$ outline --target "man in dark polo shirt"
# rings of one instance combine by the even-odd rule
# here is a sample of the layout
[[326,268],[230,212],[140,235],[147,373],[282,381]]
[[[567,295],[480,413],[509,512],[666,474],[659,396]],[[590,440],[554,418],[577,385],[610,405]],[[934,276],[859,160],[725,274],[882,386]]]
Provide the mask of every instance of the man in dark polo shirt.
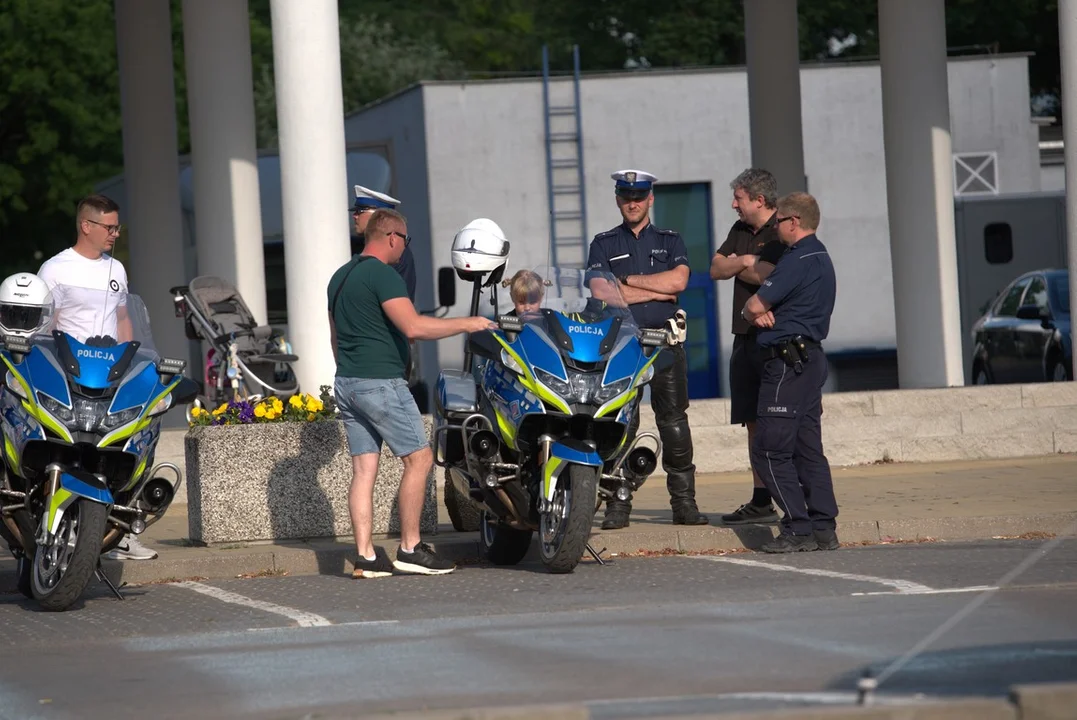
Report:
[[[729,377],[732,423],[747,426],[749,450],[754,437],[757,405],[761,380],[756,360],[757,350],[756,338],[758,330],[742,316],[742,310],[750,297],[754,295],[786,250],[777,233],[775,206],[777,199],[777,184],[772,174],[764,169],[749,168],[736,177],[730,185],[734,192],[732,206],[740,218],[732,227],[725,241],[712,260],[710,273],[713,280],[734,279],[734,287],[731,328],[734,335],[733,351],[730,358]],[[729,525],[778,521],[778,517],[770,495],[758,473],[753,470],[754,487],[752,499],[730,514],[721,515],[723,523]]]

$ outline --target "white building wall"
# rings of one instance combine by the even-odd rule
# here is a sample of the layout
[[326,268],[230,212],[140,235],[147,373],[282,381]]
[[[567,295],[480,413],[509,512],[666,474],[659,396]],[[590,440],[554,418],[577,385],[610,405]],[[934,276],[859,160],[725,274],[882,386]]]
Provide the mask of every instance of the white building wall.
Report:
[[[715,249],[720,245],[736,217],[730,206],[729,180],[750,164],[747,82],[743,68],[585,76],[580,84],[589,236],[619,223],[609,173],[631,166],[655,173],[663,183],[711,181]],[[801,70],[806,174],[810,190],[819,200],[823,214],[820,236],[831,250],[838,274],[839,292],[828,347],[832,351],[894,346],[895,334],[883,150],[880,76],[878,63],[852,63],[844,65],[805,65]],[[541,78],[522,80],[423,84],[430,197],[430,222],[436,236],[450,240],[456,230],[471,219],[488,215],[502,225],[513,245],[509,271],[546,263],[549,239]],[[955,152],[997,151],[1003,192],[1039,190],[1038,150],[1029,114],[1026,56],[976,57],[950,59],[950,92]],[[717,293],[721,386],[726,387],[732,283],[722,282]],[[441,365],[452,368],[462,360],[462,344],[458,338],[438,343]],[[466,313],[469,287],[460,282],[454,315]],[[447,252],[434,258],[435,266],[448,263]]]

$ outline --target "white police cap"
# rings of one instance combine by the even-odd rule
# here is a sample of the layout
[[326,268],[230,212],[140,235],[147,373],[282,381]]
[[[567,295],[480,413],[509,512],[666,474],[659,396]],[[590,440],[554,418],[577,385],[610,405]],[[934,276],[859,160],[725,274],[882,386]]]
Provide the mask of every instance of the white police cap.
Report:
[[658,178],[655,178],[653,174],[639,170],[619,170],[609,176],[616,181],[616,190],[639,190],[639,192],[650,193],[653,185]]
[[400,201],[388,195],[374,191],[360,185],[354,185],[355,201],[354,210],[385,208],[393,209],[400,204]]

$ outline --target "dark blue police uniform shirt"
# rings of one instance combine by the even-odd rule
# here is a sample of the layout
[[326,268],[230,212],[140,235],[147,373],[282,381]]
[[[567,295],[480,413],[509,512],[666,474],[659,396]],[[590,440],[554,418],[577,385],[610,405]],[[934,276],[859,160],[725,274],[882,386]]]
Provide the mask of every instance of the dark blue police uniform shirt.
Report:
[[[688,265],[687,251],[682,236],[676,231],[656,228],[651,222],[641,231],[638,239],[626,224],[622,224],[595,236],[590,245],[588,261],[588,269],[608,272],[618,277],[626,275],[649,275]],[[680,304],[672,302],[650,301],[629,306],[639,327],[658,328],[674,315]]]
[[775,320],[773,328],[760,328],[757,339],[758,346],[769,346],[799,334],[820,343],[827,337],[836,295],[836,280],[834,268],[826,248],[814,233],[803,238],[786,252],[757,292],[760,298],[770,304]]
[[[414,257],[409,245],[404,250],[399,261],[391,267],[400,274],[405,283],[409,298],[414,304],[416,291],[416,274]],[[365,236],[352,234],[351,239],[352,255],[361,254],[365,246]]]

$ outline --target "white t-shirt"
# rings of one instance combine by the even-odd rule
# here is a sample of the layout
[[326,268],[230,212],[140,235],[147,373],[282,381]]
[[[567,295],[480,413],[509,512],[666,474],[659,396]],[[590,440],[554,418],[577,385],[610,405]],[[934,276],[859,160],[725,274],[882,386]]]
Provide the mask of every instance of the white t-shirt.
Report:
[[53,292],[56,321],[55,328],[71,335],[81,342],[92,336],[107,335],[117,339],[117,308],[126,305],[128,283],[125,268],[120,261],[107,254],[95,260],[84,257],[69,247],[46,261],[37,272]]

